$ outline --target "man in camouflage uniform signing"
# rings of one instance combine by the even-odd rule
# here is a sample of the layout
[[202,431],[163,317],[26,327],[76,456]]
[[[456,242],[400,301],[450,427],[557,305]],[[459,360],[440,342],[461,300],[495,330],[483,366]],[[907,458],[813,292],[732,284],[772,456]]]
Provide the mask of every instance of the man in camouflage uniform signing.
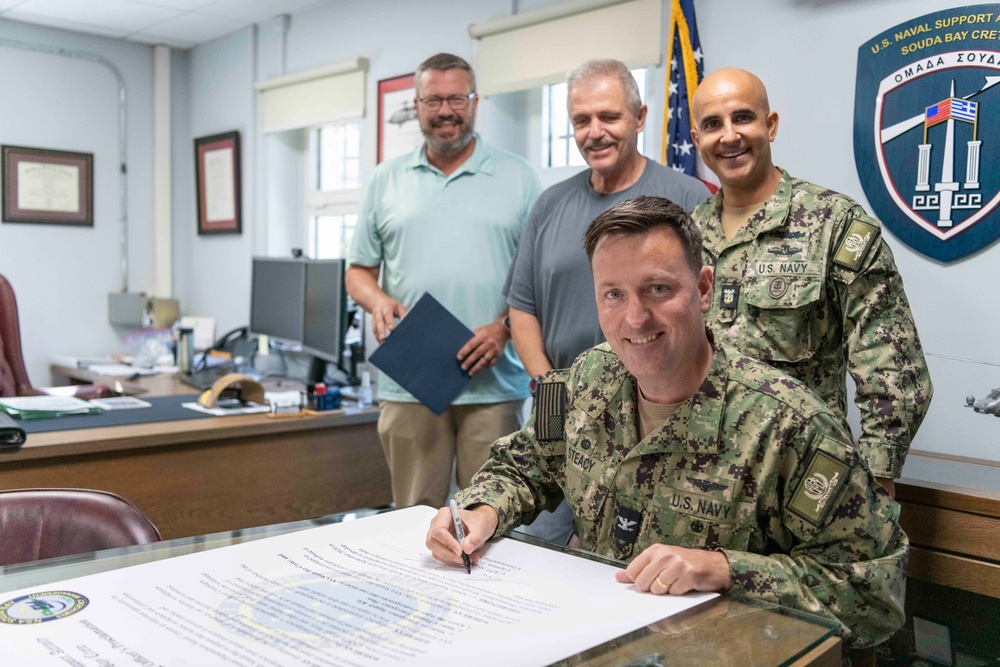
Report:
[[[593,273],[600,324],[607,341],[580,356],[570,369],[549,371],[539,388],[534,415],[523,429],[494,443],[490,459],[456,497],[466,529],[464,550],[471,555],[489,539],[533,519],[537,513],[566,499],[573,513],[574,529],[582,548],[629,563],[616,579],[654,595],[726,590],[838,620],[848,646],[867,646],[884,640],[901,626],[907,539],[897,523],[899,508],[860,460],[841,419],[799,381],[714,341],[703,320],[712,298],[712,268],[702,266],[700,231],[681,207],[659,197],[643,197],[618,204],[596,218],[584,236]],[[461,547],[455,536],[447,507],[432,520],[426,543],[437,560],[461,566]]]
[[706,77],[694,94],[692,137],[704,162],[719,178],[722,190],[691,213],[704,232],[704,262],[715,269],[715,296],[705,320],[720,340],[795,377],[815,391],[842,420],[847,410],[846,376],[849,371],[857,386],[855,401],[861,413],[861,456],[891,495],[894,478],[899,477],[908,448],[931,402],[932,385],[910,308],[891,251],[880,235],[880,224],[850,198],[792,176],[773,165],[769,148],[778,130],[778,114],[770,110],[765,85],[754,75],[739,69],[721,69]]

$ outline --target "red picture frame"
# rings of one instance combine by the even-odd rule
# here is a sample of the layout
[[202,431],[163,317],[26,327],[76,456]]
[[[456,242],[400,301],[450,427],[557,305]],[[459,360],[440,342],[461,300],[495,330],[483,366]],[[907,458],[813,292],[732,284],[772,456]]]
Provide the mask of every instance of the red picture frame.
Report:
[[54,224],[94,227],[93,198],[93,154],[36,148],[4,145],[0,151],[2,155],[2,217],[5,222]]
[[242,228],[240,136],[238,130],[195,139],[197,210],[198,235],[225,234],[241,234]]
[[415,74],[411,73],[378,81],[378,136],[377,163],[406,153],[423,144],[423,136],[421,132],[414,102],[415,94]]

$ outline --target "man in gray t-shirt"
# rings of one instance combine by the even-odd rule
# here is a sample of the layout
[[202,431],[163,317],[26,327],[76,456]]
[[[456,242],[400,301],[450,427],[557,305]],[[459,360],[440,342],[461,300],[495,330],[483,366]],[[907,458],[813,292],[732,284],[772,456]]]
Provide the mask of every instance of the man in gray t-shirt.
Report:
[[[592,274],[583,246],[583,234],[592,220],[616,203],[644,195],[666,197],[688,211],[710,196],[705,184],[646,159],[637,150],[637,135],[643,128],[647,110],[641,101],[637,85],[626,65],[615,60],[588,61],[569,75],[567,107],[578,148],[590,169],[547,189],[536,202],[524,232],[504,290],[508,300],[512,342],[530,376],[535,379],[553,368],[568,368],[579,354],[604,341],[598,320]],[[571,531],[571,516],[564,502],[552,516],[544,512],[525,532],[557,542],[565,542]]]
[[625,65],[617,60],[588,61],[569,75],[567,105],[577,144],[590,169],[548,188],[535,204],[521,240],[506,286],[513,343],[530,376],[536,378],[553,368],[568,368],[579,354],[604,340],[598,322],[592,276],[583,248],[583,233],[595,217],[620,201],[644,195],[666,197],[688,211],[711,195],[704,183],[646,159],[637,151],[637,134],[642,131],[647,109],[641,102],[636,82]]
[[[593,281],[583,248],[583,234],[590,222],[610,207],[622,201],[645,195],[667,197],[688,211],[708,197],[709,192],[704,184],[640,156],[645,166],[638,180],[623,190],[606,194],[596,191],[590,184],[591,171],[585,171],[547,189],[536,202],[522,237],[510,277],[507,295],[511,310],[518,310],[535,317],[541,330],[546,360],[553,368],[568,368],[579,354],[604,341],[598,321]],[[519,327],[512,326],[515,346],[522,353],[518,341]],[[532,369],[528,371],[534,378],[549,369]]]

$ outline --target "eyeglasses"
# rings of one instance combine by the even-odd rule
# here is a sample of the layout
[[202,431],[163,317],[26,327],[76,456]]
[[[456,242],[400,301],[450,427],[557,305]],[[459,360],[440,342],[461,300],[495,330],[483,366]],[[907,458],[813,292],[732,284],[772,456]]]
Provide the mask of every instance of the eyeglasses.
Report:
[[425,106],[428,110],[435,111],[439,109],[445,101],[448,103],[449,107],[455,110],[463,110],[467,108],[472,98],[477,94],[473,92],[463,96],[457,95],[444,98],[433,96],[435,97],[418,98],[418,101]]

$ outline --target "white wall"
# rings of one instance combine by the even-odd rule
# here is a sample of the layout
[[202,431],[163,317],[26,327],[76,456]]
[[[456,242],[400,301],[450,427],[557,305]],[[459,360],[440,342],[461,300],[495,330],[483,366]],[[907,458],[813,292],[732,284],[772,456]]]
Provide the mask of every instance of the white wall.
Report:
[[[768,87],[771,105],[780,115],[779,133],[773,148],[776,163],[795,174],[854,197],[871,212],[856,172],[853,149],[854,94],[858,47],[887,28],[935,11],[970,4],[959,0],[877,0],[816,3],[799,0],[758,0],[737,10],[729,0],[694,0],[707,72],[724,66],[738,66],[758,74]],[[1000,418],[976,414],[963,406],[968,393],[981,397],[1000,382],[1000,348],[991,295],[1000,248],[995,245],[967,259],[946,265],[925,258],[885,231],[884,235],[894,254],[906,286],[936,390],[930,411],[913,444],[913,448],[1000,461]]]
[[[0,223],[0,270],[12,283],[18,299],[24,352],[30,378],[35,385],[49,384],[49,354],[89,355],[121,348],[118,332],[108,322],[107,294],[121,289],[120,244],[118,85],[112,72],[100,64],[0,46],[0,144],[94,153],[94,227],[8,223]],[[0,20],[0,38],[91,53],[110,61],[122,74],[126,82],[127,103],[129,266],[129,290],[146,290],[146,267],[150,258],[152,203],[152,50],[142,45]]]
[[[182,313],[217,317],[219,334],[247,323],[250,298],[250,259],[260,220],[257,215],[254,177],[256,138],[255,132],[254,59],[255,30],[247,29],[193,49],[187,60],[186,82],[177,84],[190,86],[189,104],[186,110],[189,136],[175,136],[174,163],[174,273],[175,293],[180,300]],[[241,140],[242,234],[197,235],[193,139],[234,130],[239,131]]]

